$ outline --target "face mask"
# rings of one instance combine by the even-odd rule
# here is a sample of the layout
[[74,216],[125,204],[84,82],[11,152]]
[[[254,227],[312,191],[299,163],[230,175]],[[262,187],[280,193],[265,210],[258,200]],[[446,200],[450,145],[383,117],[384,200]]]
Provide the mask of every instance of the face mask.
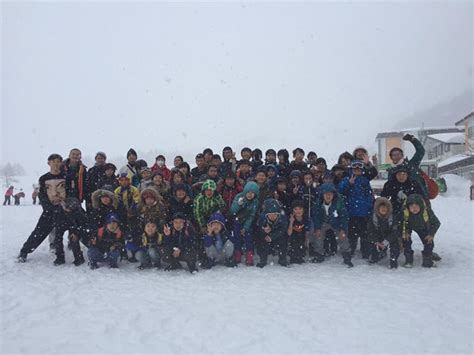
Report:
[[165,163],[163,160],[159,160],[158,159],[157,164],[159,167],[163,167]]

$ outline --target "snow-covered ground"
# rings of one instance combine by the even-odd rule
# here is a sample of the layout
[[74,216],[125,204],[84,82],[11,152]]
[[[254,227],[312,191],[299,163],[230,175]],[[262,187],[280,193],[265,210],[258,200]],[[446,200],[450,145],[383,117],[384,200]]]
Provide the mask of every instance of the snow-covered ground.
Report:
[[0,241],[1,311],[0,353],[148,353],[152,352],[221,353],[399,353],[473,353],[473,203],[468,200],[468,182],[454,176],[447,176],[449,193],[434,200],[433,207],[443,224],[435,239],[436,249],[444,258],[434,270],[421,268],[420,242],[415,239],[415,268],[388,270],[385,259],[380,265],[369,265],[357,256],[354,269],[346,269],[338,256],[322,264],[308,264],[286,268],[275,265],[262,269],[242,266],[236,269],[220,267],[193,275],[183,271],[169,273],[154,270],[138,271],[135,264],[122,263],[117,271],[106,267],[91,271],[86,265],[79,267],[71,266],[72,256],[68,253],[66,266],[54,267],[46,242],[30,256],[26,264],[18,264],[15,260],[21,245],[34,227],[41,210],[39,206],[1,207]]

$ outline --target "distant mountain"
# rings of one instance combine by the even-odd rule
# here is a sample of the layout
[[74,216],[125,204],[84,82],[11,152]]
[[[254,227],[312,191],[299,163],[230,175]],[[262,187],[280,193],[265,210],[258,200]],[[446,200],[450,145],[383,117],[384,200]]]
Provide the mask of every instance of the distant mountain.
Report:
[[450,126],[461,119],[474,110],[474,106],[473,102],[474,94],[473,90],[464,91],[461,95],[455,97],[451,100],[437,105],[429,109],[417,113],[399,121],[394,125],[393,129],[401,129],[405,128],[420,127],[423,123],[425,127],[434,126]]

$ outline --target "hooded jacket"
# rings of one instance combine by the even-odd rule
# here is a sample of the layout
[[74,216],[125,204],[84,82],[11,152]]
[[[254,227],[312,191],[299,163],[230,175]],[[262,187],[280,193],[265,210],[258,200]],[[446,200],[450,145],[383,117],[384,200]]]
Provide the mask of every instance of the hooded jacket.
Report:
[[[246,231],[249,231],[251,227],[257,213],[258,208],[259,194],[259,188],[256,182],[249,181],[245,184],[243,192],[237,194],[233,200],[230,210],[230,213],[233,218],[237,219],[242,226]],[[250,192],[254,192],[255,196],[252,200],[248,200],[245,195]],[[239,205],[239,200],[244,201],[242,206]]]
[[[320,188],[320,194],[317,205],[314,210],[313,220],[315,230],[321,229],[323,224],[329,224],[334,229],[338,231],[341,230],[348,231],[348,214],[345,205],[344,199],[341,195],[337,193],[335,186],[331,183],[324,183]],[[332,192],[334,196],[327,213],[326,211],[324,199],[324,193],[328,192]]]
[[[411,235],[412,231],[414,231],[421,236],[430,235],[434,237],[441,224],[438,218],[430,208],[426,206],[422,195],[414,194],[409,196],[403,210],[402,231],[402,235],[405,234]],[[416,204],[420,207],[420,211],[417,215],[413,214],[409,211],[409,206],[412,204]]]
[[[348,212],[351,217],[366,217],[371,213],[373,205],[374,197],[368,178],[362,175],[355,177],[354,184],[350,184],[350,177],[346,177],[339,183],[339,192],[346,197],[346,205]],[[349,175],[353,175],[351,171]]]
[[[372,215],[368,222],[368,240],[373,243],[380,242],[385,240],[395,244],[401,235],[400,226],[400,216],[393,213],[392,206],[389,200],[383,197],[380,197],[375,201]],[[379,212],[379,208],[383,205],[387,206],[388,211],[386,215],[382,216]]]
[[[269,235],[272,240],[276,242],[281,241],[285,238],[287,238],[288,223],[288,219],[281,206],[277,200],[271,198],[265,200],[263,206],[263,210],[261,213],[257,224],[259,228],[259,236],[262,240],[267,235]],[[271,213],[279,213],[278,218],[274,221],[270,220],[268,216]],[[268,226],[272,228],[269,234],[267,234],[263,229]]]

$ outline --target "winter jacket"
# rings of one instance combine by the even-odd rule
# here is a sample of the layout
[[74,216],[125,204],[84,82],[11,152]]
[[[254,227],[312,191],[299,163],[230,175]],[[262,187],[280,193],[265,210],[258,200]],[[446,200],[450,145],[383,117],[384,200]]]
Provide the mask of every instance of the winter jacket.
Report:
[[170,220],[176,213],[180,212],[184,214],[188,220],[192,220],[194,218],[193,214],[194,204],[192,199],[190,197],[188,202],[184,202],[184,200],[179,200],[174,196],[170,198],[169,203],[169,212],[168,216]]
[[148,187],[154,188],[160,194],[162,198],[166,201],[169,199],[171,191],[170,190],[169,184],[167,182],[163,182],[163,183],[159,185],[152,184]]
[[125,173],[126,173],[130,181],[132,186],[138,187],[140,182],[140,180],[137,169],[135,166],[131,166],[129,162],[128,164],[124,166],[119,170],[118,174],[119,176]]
[[354,184],[350,185],[349,177],[344,178],[339,185],[339,193],[346,197],[346,206],[350,217],[366,217],[371,213],[373,205],[374,197],[368,178],[362,175],[355,178]]
[[[89,224],[91,231],[95,231],[101,227],[105,225],[106,216],[111,213],[117,214],[118,202],[116,195],[110,191],[106,190],[99,189],[94,192],[91,196],[91,200],[93,208],[89,215]],[[103,195],[107,195],[111,201],[111,205],[107,206],[102,204],[100,200]]]
[[[263,209],[258,220],[257,225],[259,227],[259,231],[258,235],[260,239],[264,239],[267,235],[275,242],[281,241],[287,238],[288,226],[288,217],[282,209],[278,201],[272,198],[265,200]],[[271,221],[268,217],[268,213],[280,213],[276,221]],[[271,226],[271,230],[269,234],[268,234],[262,229],[267,226]]]
[[98,184],[98,189],[102,189],[106,187],[106,185],[108,189],[109,185],[112,189],[113,192],[119,185],[119,183],[117,177],[114,175],[108,177],[104,174],[105,175],[102,175]]
[[304,220],[307,224],[311,218],[313,210],[315,207],[317,203],[319,195],[319,186],[309,186],[303,185],[302,188],[302,192],[301,196],[305,206],[304,215]]
[[287,191],[276,191],[278,190],[274,191],[273,196],[276,200],[278,200],[282,208],[287,214],[291,213],[291,209],[292,201]]
[[225,227],[225,220],[224,216],[220,213],[215,213],[208,219],[208,225],[213,222],[217,222],[221,224],[222,228],[221,232],[217,235],[209,235],[207,232],[204,236],[204,248],[208,248],[214,245],[219,252],[223,247],[226,241],[230,239],[230,235]]
[[195,249],[195,243],[197,236],[195,229],[187,222],[186,222],[182,230],[180,231],[175,230],[172,225],[170,227],[171,231],[171,235],[169,236],[164,235],[163,244],[166,249],[178,248],[182,251],[186,249]]
[[[412,231],[414,231],[418,234],[425,235],[430,235],[434,237],[441,224],[438,218],[430,208],[426,206],[422,195],[415,194],[409,196],[406,202],[406,204],[403,210],[402,231],[402,235],[406,234],[411,235]],[[420,206],[420,212],[415,215],[410,212],[408,206],[412,204],[416,204]]]
[[221,180],[218,184],[217,188],[217,192],[222,195],[225,204],[224,207],[223,211],[222,211],[224,216],[227,216],[229,214],[232,203],[236,195],[242,192],[243,188],[241,184],[236,180],[236,181],[233,187],[230,187],[226,185],[224,180]]
[[262,210],[264,202],[267,199],[273,198],[273,192],[269,185],[265,183],[264,185],[260,185],[259,187],[258,200],[258,212],[260,213]]
[[155,163],[151,168],[152,172],[157,172],[162,174],[164,180],[168,182],[170,181],[171,177],[171,172],[169,168],[165,165],[164,165],[161,167],[160,167]]
[[203,192],[201,192],[194,201],[194,217],[197,223],[200,227],[206,226],[208,218],[214,213],[218,211],[222,211],[225,204],[221,196],[215,192],[211,198],[207,198]]
[[[146,188],[140,195],[140,201],[137,207],[138,217],[138,221],[141,225],[145,221],[151,219],[156,221],[160,231],[167,220],[167,211],[162,198],[156,190],[152,188]],[[154,204],[150,206],[146,206],[144,195],[150,193],[154,196],[155,200]]]
[[290,164],[288,163],[283,163],[281,164],[277,164],[276,167],[278,172],[278,176],[281,176],[288,177],[291,171],[290,168]]
[[395,175],[392,175],[389,179],[384,185],[381,196],[389,199],[393,207],[393,210],[398,213],[401,211],[408,196],[415,194],[423,195],[423,191],[417,182],[408,177],[408,179],[403,183],[398,182]]
[[126,187],[119,186],[114,192],[118,200],[119,206],[123,206],[125,209],[129,209],[135,207],[139,203],[140,199],[140,194],[139,189],[134,186],[130,185]]
[[98,190],[101,186],[99,186],[102,180],[102,176],[106,173],[104,169],[105,165],[95,165],[87,171],[86,180],[86,192],[85,199],[87,203],[91,203],[91,196],[94,191]]
[[163,235],[157,232],[156,233],[150,236],[145,233],[143,233],[140,239],[139,245],[141,249],[157,248],[161,248],[163,245]]
[[192,183],[194,184],[200,181],[201,176],[206,174],[206,168],[199,170],[198,167],[194,167],[196,168],[191,169]]
[[[419,186],[425,199],[428,199],[428,192],[425,181],[421,175],[420,165],[425,154],[425,150],[421,142],[417,138],[413,138],[410,142],[414,145],[416,151],[414,155],[411,159],[404,159],[401,165],[403,165],[407,168],[409,176],[411,180],[416,182]],[[396,174],[396,165],[388,170],[389,179]]]
[[[400,223],[400,216],[393,213],[392,206],[389,200],[383,197],[380,197],[375,201],[374,210],[368,221],[367,229],[368,233],[368,240],[373,243],[381,242],[385,240],[389,241],[391,244],[396,242],[401,238]],[[387,205],[388,212],[386,216],[381,216],[378,211],[381,205]]]
[[119,250],[124,247],[124,240],[122,231],[119,229],[113,233],[106,228],[108,227],[101,227],[94,236],[90,239],[90,246],[98,248],[100,252],[105,253],[109,252],[112,246]]
[[[259,187],[255,182],[249,181],[244,187],[243,191],[235,196],[233,200],[232,204],[230,208],[230,213],[233,219],[237,219],[242,226],[246,231],[249,231],[251,227],[257,213],[258,209],[259,191]],[[248,200],[245,195],[250,192],[254,192],[255,196],[252,200]],[[238,205],[241,198],[243,202],[242,206]]]
[[14,189],[12,188],[8,188],[5,193],[5,196],[11,196],[9,197],[13,196],[13,193]]
[[87,170],[86,166],[79,162],[77,166],[70,166],[70,160],[66,159],[63,163],[62,167],[66,176],[66,193],[67,197],[71,197],[76,198],[81,202],[83,201],[87,194],[86,180]]
[[[326,183],[320,186],[320,196],[317,204],[314,210],[313,219],[315,230],[321,229],[323,224],[329,224],[333,229],[347,231],[348,229],[348,221],[349,219],[347,210],[345,206],[344,198],[339,194],[337,192],[334,185],[329,183]],[[333,192],[334,197],[329,207],[327,213],[326,210],[323,195],[327,192]]]

